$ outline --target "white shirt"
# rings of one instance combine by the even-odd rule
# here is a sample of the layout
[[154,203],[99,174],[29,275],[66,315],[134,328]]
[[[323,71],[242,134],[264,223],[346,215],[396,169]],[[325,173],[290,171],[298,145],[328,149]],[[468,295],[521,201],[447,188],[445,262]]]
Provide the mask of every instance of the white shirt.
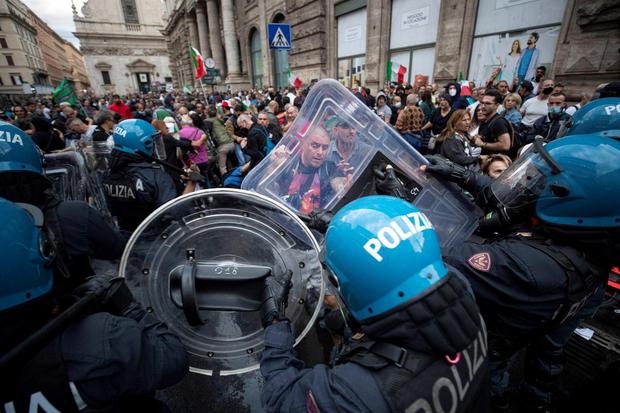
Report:
[[532,126],[537,119],[548,114],[548,105],[547,107],[548,98],[541,100],[537,96],[530,99],[526,100],[523,104],[521,108],[522,117],[522,124],[528,126]]
[[566,108],[565,112],[570,115],[573,116],[576,111],[581,108],[580,102],[575,105],[572,105]]

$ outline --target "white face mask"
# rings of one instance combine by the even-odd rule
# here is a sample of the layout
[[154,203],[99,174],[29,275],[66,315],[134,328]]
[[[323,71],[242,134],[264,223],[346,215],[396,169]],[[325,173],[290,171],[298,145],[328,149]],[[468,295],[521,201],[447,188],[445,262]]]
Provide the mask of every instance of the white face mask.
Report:
[[401,107],[401,102],[396,102],[394,105],[394,107],[398,108]]
[[449,89],[449,95],[453,97],[456,96],[456,89]]

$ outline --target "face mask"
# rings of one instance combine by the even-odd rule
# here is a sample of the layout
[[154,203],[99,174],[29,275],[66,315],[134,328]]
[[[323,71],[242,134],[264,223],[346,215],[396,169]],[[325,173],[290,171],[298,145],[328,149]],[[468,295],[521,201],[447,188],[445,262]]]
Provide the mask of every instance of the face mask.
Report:
[[401,107],[401,102],[396,102],[394,105],[394,107],[399,108]]
[[456,90],[454,89],[450,89],[449,91],[449,95],[453,97],[456,96]]
[[553,91],[553,87],[547,87],[542,90],[543,94],[548,95],[552,93]]
[[562,113],[563,112],[563,108],[562,107],[554,106],[548,106],[548,115],[550,119],[558,118]]

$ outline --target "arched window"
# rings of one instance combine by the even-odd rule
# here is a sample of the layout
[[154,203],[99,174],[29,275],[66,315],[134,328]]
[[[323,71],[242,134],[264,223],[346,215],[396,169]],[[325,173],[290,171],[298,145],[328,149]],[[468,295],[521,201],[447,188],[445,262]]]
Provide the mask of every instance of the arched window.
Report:
[[250,35],[250,45],[252,68],[252,77],[255,88],[263,88],[263,74],[262,53],[262,49],[260,36],[259,32],[255,29],[253,29]]
[[[272,50],[273,61],[273,65],[275,84],[276,87],[287,87],[289,78],[288,73],[289,69],[288,54],[288,50]],[[285,19],[285,15],[279,13],[273,18],[273,23],[284,23]]]

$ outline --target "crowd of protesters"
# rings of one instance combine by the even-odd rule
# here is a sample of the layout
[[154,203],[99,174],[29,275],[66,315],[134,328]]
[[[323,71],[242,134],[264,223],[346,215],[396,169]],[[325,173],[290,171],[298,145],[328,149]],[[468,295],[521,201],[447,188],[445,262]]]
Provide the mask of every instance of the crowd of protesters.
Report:
[[[107,142],[113,144],[111,137],[116,124],[125,119],[141,119],[150,123],[166,137],[168,163],[181,167],[195,167],[205,176],[205,187],[226,185],[226,179],[232,172],[239,177],[228,186],[237,186],[245,174],[257,164],[288,130],[302,107],[306,96],[316,80],[303,89],[268,87],[262,90],[205,93],[158,93],[132,94],[128,96],[110,95],[102,97],[86,96],[76,104],[33,98],[22,104],[7,108],[0,114],[2,120],[14,124],[29,134],[44,153],[66,150],[93,142]],[[516,151],[539,135],[548,141],[553,140],[573,113],[591,98],[586,93],[576,105],[568,106],[563,85],[541,76],[537,93],[533,95],[534,85],[526,80],[511,89],[505,81],[479,86],[467,81],[449,83],[440,88],[436,83],[416,85],[388,83],[374,96],[368,88],[356,84],[350,90],[383,120],[397,130],[403,138],[423,154],[439,154],[468,168],[483,171],[502,171],[517,155]],[[178,173],[171,172],[181,194],[184,185]],[[191,144],[174,144],[189,140]]]

